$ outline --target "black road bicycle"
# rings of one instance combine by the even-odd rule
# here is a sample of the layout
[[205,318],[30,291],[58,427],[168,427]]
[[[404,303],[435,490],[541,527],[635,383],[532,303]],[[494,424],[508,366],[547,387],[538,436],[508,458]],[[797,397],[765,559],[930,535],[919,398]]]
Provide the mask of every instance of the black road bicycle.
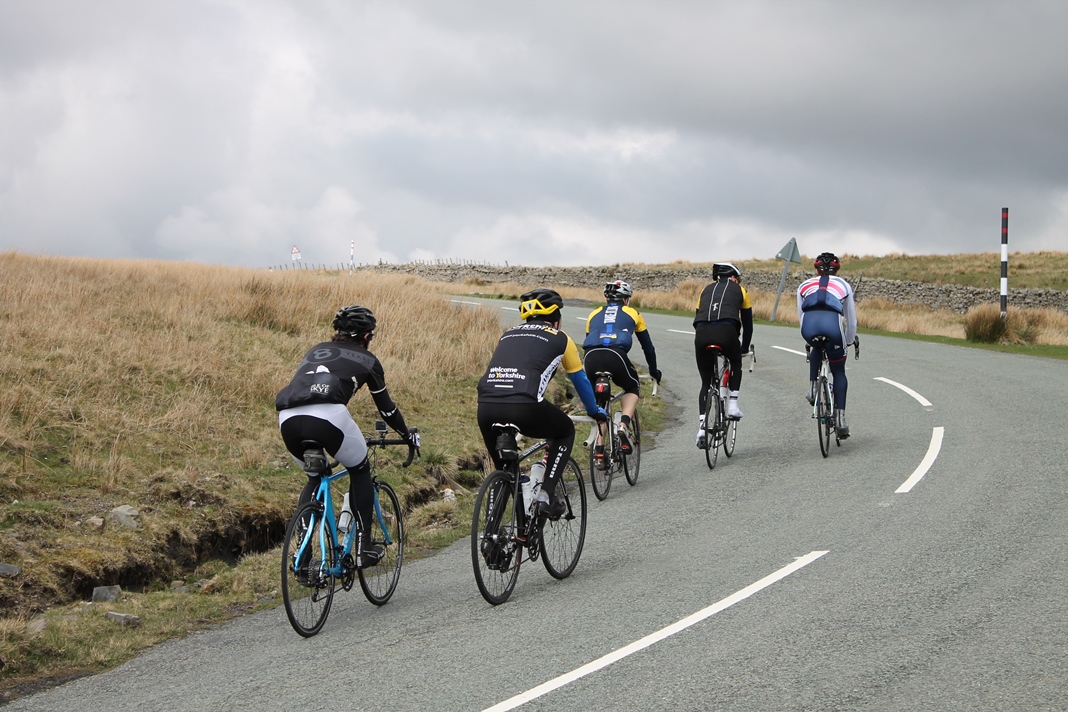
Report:
[[472,522],[471,553],[476,584],[485,600],[494,605],[504,603],[513,591],[523,562],[540,558],[549,574],[558,580],[568,577],[576,567],[582,551],[586,529],[587,503],[585,487],[579,466],[572,457],[561,469],[554,495],[565,502],[566,510],[557,520],[538,514],[535,503],[525,501],[520,472],[525,463],[539,462],[548,443],[543,440],[520,452],[517,443],[518,428],[512,424],[493,424],[497,451],[505,467],[488,475],[477,494]]
[[[717,463],[718,453],[721,447],[728,458],[733,455],[737,434],[738,419],[728,418],[726,412],[728,397],[728,385],[731,373],[729,361],[719,345],[711,344],[704,348],[714,353],[713,377],[710,382],[706,396],[702,441],[698,446],[705,451],[706,462],[709,469],[714,469]],[[756,362],[755,347],[751,345],[748,354],[750,358],[749,370],[751,373]]]
[[[596,372],[593,387],[597,405],[605,410],[609,419],[602,423],[594,422],[590,435],[584,443],[589,451],[589,475],[594,493],[598,500],[605,500],[610,490],[614,474],[622,472],[630,485],[634,486],[637,482],[640,467],[641,449],[641,433],[638,412],[631,418],[630,430],[632,435],[631,452],[624,454],[617,430],[621,413],[617,408],[623,392],[612,395],[612,377],[610,372]],[[603,454],[596,453],[596,444],[598,437],[603,441]],[[594,420],[589,417],[582,420]]]

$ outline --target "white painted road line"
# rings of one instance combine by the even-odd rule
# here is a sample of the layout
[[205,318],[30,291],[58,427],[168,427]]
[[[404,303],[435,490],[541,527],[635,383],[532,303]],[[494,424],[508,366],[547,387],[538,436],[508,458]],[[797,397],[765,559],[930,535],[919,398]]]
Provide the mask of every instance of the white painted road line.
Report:
[[806,356],[806,353],[792,349],[780,346],[774,345],[773,344],[772,348],[784,351],[798,355],[802,356]]
[[690,335],[695,335],[694,331],[681,330],[671,329],[665,329],[669,332]]
[[453,299],[450,302],[455,303],[473,305],[479,306],[482,304],[478,302],[469,301]]
[[900,389],[918,401],[923,407],[931,407],[932,403],[916,392],[904,385],[883,377],[875,377],[874,380],[881,381]]
[[924,476],[933,464],[939,454],[944,435],[944,427],[938,426],[933,428],[932,436],[928,451],[918,467],[912,474],[894,493],[908,493]]
[[829,552],[825,551],[813,551],[790,564],[710,606],[695,613],[688,617],[576,669],[486,709],[482,712],[502,712],[513,709],[583,677],[606,667],[628,656],[682,631],[711,616],[728,608],[806,566]]

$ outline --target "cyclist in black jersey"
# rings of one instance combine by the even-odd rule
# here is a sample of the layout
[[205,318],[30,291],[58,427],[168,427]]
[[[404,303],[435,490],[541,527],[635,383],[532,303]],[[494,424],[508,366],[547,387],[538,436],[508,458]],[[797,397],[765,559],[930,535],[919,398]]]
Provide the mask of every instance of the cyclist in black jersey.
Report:
[[[381,363],[368,349],[376,327],[376,320],[371,310],[358,304],[338,309],[332,324],[335,331],[332,340],[315,345],[305,355],[290,383],[277,394],[276,403],[281,434],[288,450],[299,462],[303,462],[302,440],[314,440],[323,444],[328,453],[349,471],[349,499],[361,531],[370,532],[374,494],[367,454],[366,440],[347,408],[347,403],[359,388],[366,384],[382,417],[389,426],[418,446],[418,432],[410,432],[401,413],[388,392]],[[319,485],[318,478],[309,478],[300,495],[298,507],[313,499]],[[379,543],[363,551],[364,555],[372,564],[381,558],[384,550]]]
[[[659,383],[662,375],[658,369],[655,349],[642,315],[628,304],[634,292],[627,282],[616,280],[605,285],[604,292],[607,304],[592,311],[586,319],[586,334],[583,344],[585,352],[583,362],[586,373],[592,382],[597,372],[610,371],[614,383],[624,391],[621,401],[621,420],[618,430],[621,450],[628,456],[632,450],[630,424],[638,404],[640,391],[637,371],[627,356],[635,337],[640,344],[652,378]],[[603,437],[598,433],[594,459],[603,466]]]
[[713,267],[713,282],[705,287],[699,299],[693,324],[695,328],[695,353],[702,384],[699,394],[699,410],[701,421],[697,437],[699,448],[704,433],[703,424],[708,388],[711,381],[715,355],[706,348],[710,345],[719,346],[726,356],[730,365],[729,394],[727,418],[741,419],[743,415],[738,405],[742,371],[742,354],[749,351],[753,332],[752,308],[747,291],[740,283],[741,270],[731,263],[715,263]]
[[521,295],[520,315],[525,323],[510,328],[501,336],[485,373],[478,383],[478,425],[496,469],[502,469],[504,463],[499,461],[492,426],[496,423],[512,423],[526,436],[547,439],[545,482],[538,498],[538,512],[552,518],[560,518],[567,505],[554,497],[559,474],[567,463],[574,443],[575,429],[572,421],[561,409],[543,397],[557,366],[563,365],[590,416],[600,421],[608,420],[605,411],[597,407],[592,387],[583,369],[576,346],[569,336],[560,329],[562,298],[555,290],[540,288]]

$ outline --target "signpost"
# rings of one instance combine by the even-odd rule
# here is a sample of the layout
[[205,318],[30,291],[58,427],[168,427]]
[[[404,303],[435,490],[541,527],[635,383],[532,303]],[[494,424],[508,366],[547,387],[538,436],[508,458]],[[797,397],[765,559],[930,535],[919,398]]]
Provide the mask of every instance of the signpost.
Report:
[[301,254],[299,248],[294,244],[291,251],[291,260],[294,262],[299,262],[301,259]]
[[800,254],[796,242],[796,238],[791,238],[787,244],[777,253],[776,258],[784,260],[784,267],[778,291],[771,315],[771,321],[775,321],[777,310],[781,295],[784,289],[788,273],[789,266],[791,262],[801,264]]

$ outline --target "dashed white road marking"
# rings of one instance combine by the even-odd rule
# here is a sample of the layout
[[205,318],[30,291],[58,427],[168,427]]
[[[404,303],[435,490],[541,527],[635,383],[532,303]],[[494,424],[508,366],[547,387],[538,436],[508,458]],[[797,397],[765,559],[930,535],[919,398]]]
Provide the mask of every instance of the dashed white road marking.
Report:
[[881,381],[900,389],[918,401],[923,407],[930,407],[933,405],[927,399],[915,391],[904,385],[883,377],[875,377],[874,380]]
[[694,331],[681,330],[671,329],[665,329],[669,332],[690,335],[695,335]]
[[927,452],[920,464],[912,474],[894,493],[908,493],[924,476],[933,464],[939,454],[944,435],[944,427],[938,426],[933,428],[931,441]]
[[785,347],[774,345],[773,344],[772,348],[784,351],[805,357],[806,353],[805,352],[799,351]]
[[829,552],[825,551],[812,551],[790,564],[725,598],[675,623],[589,663],[486,709],[482,712],[502,712],[513,709],[583,677],[606,667],[628,656],[682,631],[711,616],[728,608],[806,566]]

